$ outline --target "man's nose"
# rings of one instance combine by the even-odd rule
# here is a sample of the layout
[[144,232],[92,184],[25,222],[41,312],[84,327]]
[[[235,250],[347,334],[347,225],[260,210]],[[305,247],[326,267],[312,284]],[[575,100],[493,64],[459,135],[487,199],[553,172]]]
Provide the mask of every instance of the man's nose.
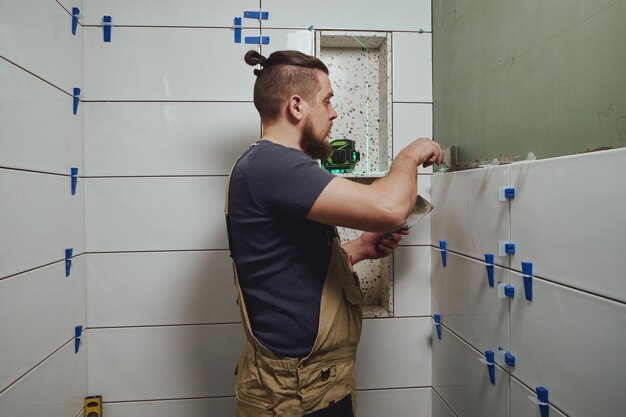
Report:
[[334,107],[331,106],[330,120],[335,120],[338,116],[337,112],[335,111]]

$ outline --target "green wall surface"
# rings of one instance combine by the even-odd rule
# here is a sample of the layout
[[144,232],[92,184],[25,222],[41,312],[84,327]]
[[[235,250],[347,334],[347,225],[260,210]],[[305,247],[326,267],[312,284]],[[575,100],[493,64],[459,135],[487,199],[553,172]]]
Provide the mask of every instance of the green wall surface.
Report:
[[626,0],[433,0],[434,138],[444,146],[456,145],[458,161],[470,162],[476,159],[489,160],[502,155],[518,156],[523,160],[531,150],[538,159],[583,152],[603,147],[626,147]]

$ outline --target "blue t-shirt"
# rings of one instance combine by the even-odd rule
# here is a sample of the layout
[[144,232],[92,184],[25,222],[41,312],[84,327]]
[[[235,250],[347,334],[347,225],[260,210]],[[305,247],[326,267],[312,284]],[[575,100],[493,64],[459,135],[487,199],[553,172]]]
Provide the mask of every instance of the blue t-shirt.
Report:
[[318,329],[321,295],[330,260],[333,227],[305,219],[308,212],[324,188],[334,177],[303,152],[267,141],[262,140],[247,150],[237,163],[231,175],[229,195],[229,229],[231,254],[234,258],[253,333],[260,342],[277,355],[300,358],[308,355],[313,347]]

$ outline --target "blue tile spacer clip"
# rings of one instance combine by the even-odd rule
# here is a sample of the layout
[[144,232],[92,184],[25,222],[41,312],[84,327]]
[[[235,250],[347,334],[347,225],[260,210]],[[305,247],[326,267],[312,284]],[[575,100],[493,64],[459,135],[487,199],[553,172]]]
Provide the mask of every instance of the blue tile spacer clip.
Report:
[[509,242],[507,243],[505,243],[505,253],[510,255],[515,254],[516,248],[515,243]]
[[111,42],[111,34],[112,20],[111,16],[106,16],[106,15],[102,17],[103,33],[103,38],[104,42]]
[[269,18],[269,12],[265,11],[244,11],[243,17],[246,18],[251,19],[264,20],[268,20]]
[[504,197],[507,199],[514,199],[515,197],[515,188],[511,187],[504,189]]
[[494,287],[494,255],[492,254],[485,254],[484,256],[485,260],[488,278],[489,285],[490,287]]
[[488,367],[489,376],[491,384],[495,386],[495,363],[494,361],[495,357],[494,352],[490,350],[486,350],[485,353],[486,359],[486,363]]
[[82,325],[79,325],[75,326],[75,339],[74,337],[75,343],[75,353],[78,353],[80,346],[81,337],[82,333],[83,327]]
[[73,90],[73,114],[76,115],[78,110],[79,101],[79,97],[81,93],[81,89],[77,87],[74,87]]
[[71,167],[71,194],[74,195],[76,194],[76,190],[78,177],[78,168],[76,167]]
[[65,273],[66,277],[70,276],[71,267],[73,252],[73,248],[66,248],[65,251]]
[[233,26],[234,32],[234,43],[241,43],[242,23],[242,18],[240,17],[235,17]]
[[533,300],[532,274],[533,264],[530,262],[522,262],[521,265],[522,265],[523,279],[524,284],[525,296],[526,300],[531,301]]
[[79,19],[80,9],[76,7],[73,7],[72,10],[72,34],[76,36],[76,32],[78,24]]
[[508,352],[507,351],[504,355],[505,364],[510,367],[514,367],[516,362],[515,356]]
[[548,391],[545,387],[536,387],[538,404],[540,409],[540,417],[549,417],[549,404]]
[[442,336],[441,335],[441,315],[439,314],[434,314],[435,325],[438,339],[441,340]]
[[504,288],[504,293],[506,297],[513,298],[515,293],[515,289],[514,287],[510,285],[506,285]]
[[447,265],[447,242],[444,240],[440,240],[439,243],[441,254],[443,266],[446,267]]
[[260,36],[255,36],[253,37],[245,37],[244,39],[244,43],[246,44],[250,44],[261,45],[259,44],[265,45],[269,44],[270,39],[269,36],[265,36],[259,37]]

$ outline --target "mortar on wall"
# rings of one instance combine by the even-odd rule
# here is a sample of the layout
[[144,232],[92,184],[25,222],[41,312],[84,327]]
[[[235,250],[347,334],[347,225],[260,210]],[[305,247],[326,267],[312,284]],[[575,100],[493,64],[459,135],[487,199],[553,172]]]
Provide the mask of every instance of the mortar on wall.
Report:
[[[361,159],[352,173],[339,175],[364,183],[370,183],[377,177],[385,176],[391,164],[392,147],[391,104],[391,35],[385,32],[319,31],[316,35],[316,55],[329,67],[329,74],[334,91],[333,105],[338,114],[331,131],[330,140],[341,139],[355,140],[356,150],[361,153]],[[393,257],[377,260],[368,260],[355,265],[355,270],[359,275],[364,296],[364,317],[393,317]],[[344,228],[338,228],[342,243],[356,238],[360,235],[360,231]]]

